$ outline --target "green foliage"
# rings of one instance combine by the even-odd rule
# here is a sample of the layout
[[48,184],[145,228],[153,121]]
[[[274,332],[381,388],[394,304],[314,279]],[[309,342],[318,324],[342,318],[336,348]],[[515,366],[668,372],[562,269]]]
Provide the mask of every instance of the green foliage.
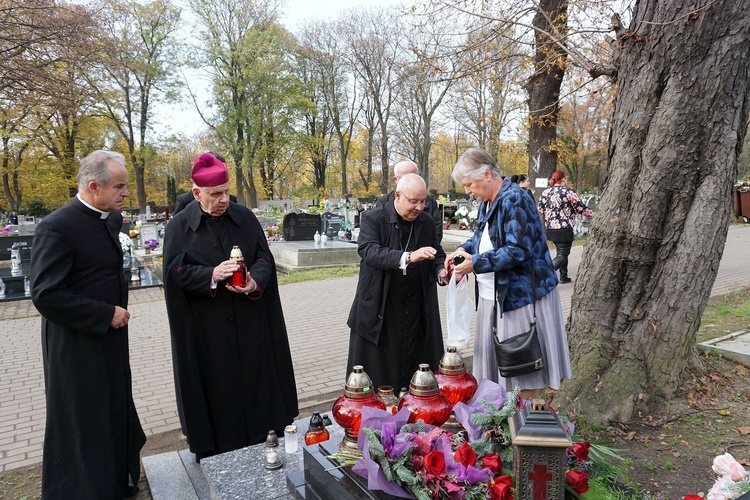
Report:
[[469,195],[462,191],[460,192],[455,189],[448,189],[447,193],[452,201],[459,200],[469,199]]
[[43,201],[38,199],[30,200],[26,205],[21,211],[24,215],[38,217],[42,217],[48,214],[50,210],[47,210]]

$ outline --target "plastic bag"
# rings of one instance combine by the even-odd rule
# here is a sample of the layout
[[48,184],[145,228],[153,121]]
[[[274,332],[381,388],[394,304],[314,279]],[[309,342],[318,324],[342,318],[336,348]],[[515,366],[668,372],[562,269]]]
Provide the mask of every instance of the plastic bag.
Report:
[[465,277],[457,284],[454,275],[449,280],[446,298],[447,328],[448,333],[446,345],[451,346],[455,346],[459,348],[463,348],[470,338],[471,322],[474,315],[474,308],[467,289],[468,278]]

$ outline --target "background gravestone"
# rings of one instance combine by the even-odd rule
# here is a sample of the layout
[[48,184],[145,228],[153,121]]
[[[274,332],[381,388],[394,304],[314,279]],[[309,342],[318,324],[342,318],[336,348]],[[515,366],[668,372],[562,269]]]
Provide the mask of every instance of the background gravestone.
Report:
[[329,238],[336,236],[341,227],[342,222],[345,220],[345,216],[340,214],[330,212],[326,212],[322,214],[323,226],[323,230]]
[[153,239],[158,241],[158,230],[156,224],[147,223],[143,223],[140,228],[139,235],[140,244],[140,248],[144,248],[144,241]]
[[257,216],[258,221],[264,230],[268,228],[276,225],[276,218],[274,217]]
[[295,213],[289,213],[284,216],[283,223],[283,232],[285,241],[303,241],[308,240],[312,241],[316,231],[321,231],[321,218],[319,214]]

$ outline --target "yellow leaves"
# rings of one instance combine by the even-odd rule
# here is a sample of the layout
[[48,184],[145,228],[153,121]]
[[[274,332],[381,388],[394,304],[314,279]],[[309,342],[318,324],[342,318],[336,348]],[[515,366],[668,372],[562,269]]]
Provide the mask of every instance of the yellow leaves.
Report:
[[729,410],[725,409],[720,409],[716,411],[718,412],[717,413],[722,416],[731,416],[732,414],[733,413]]

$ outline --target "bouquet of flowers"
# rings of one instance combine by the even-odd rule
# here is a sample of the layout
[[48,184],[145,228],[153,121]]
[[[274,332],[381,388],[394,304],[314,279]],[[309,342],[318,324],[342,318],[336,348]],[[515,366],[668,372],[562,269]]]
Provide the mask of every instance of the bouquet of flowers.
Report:
[[466,217],[469,215],[469,211],[467,206],[465,205],[461,205],[456,211],[456,215],[462,217]]
[[[485,379],[469,403],[458,403],[453,407],[456,418],[466,431],[469,441],[441,429],[426,425],[420,421],[415,424],[407,424],[409,413],[405,407],[394,416],[373,408],[364,408],[358,444],[365,457],[354,465],[352,470],[368,479],[368,488],[404,498],[430,499],[513,500],[513,481],[511,476],[513,456],[510,436],[509,419],[519,406],[518,390],[506,394],[504,387]],[[579,441],[566,450],[567,464],[566,483],[580,498],[601,498],[607,495],[616,473],[610,474],[605,455],[618,459],[612,450],[600,446],[592,447],[589,442]],[[569,422],[564,425],[571,436],[576,428]],[[589,482],[593,472],[598,475],[589,493]],[[599,458],[589,457],[590,452]]]
[[131,247],[132,249],[132,242],[129,236],[124,233],[120,232],[119,235],[119,240],[123,254],[131,253],[130,252]]
[[12,229],[10,226],[6,226],[2,228],[2,235],[12,235],[19,232],[16,230]]
[[364,408],[359,443],[364,456],[352,469],[368,479],[368,488],[403,498],[412,498],[411,494],[420,500],[439,498],[482,499],[487,498],[507,500],[512,499],[512,481],[509,475],[502,474],[503,464],[497,452],[480,454],[467,442],[458,443],[458,437],[436,427],[429,426],[420,421],[415,424],[407,424],[409,413],[405,407],[394,416],[380,409]]
[[[736,499],[746,493],[750,492],[750,476],[745,468],[729,453],[715,457],[712,466],[713,470],[719,477],[705,498],[708,500],[729,500]],[[685,498],[700,497],[697,495],[692,495]]]
[[154,239],[149,239],[144,241],[144,246],[149,249],[152,250],[156,249],[159,245],[159,244],[158,240]]

